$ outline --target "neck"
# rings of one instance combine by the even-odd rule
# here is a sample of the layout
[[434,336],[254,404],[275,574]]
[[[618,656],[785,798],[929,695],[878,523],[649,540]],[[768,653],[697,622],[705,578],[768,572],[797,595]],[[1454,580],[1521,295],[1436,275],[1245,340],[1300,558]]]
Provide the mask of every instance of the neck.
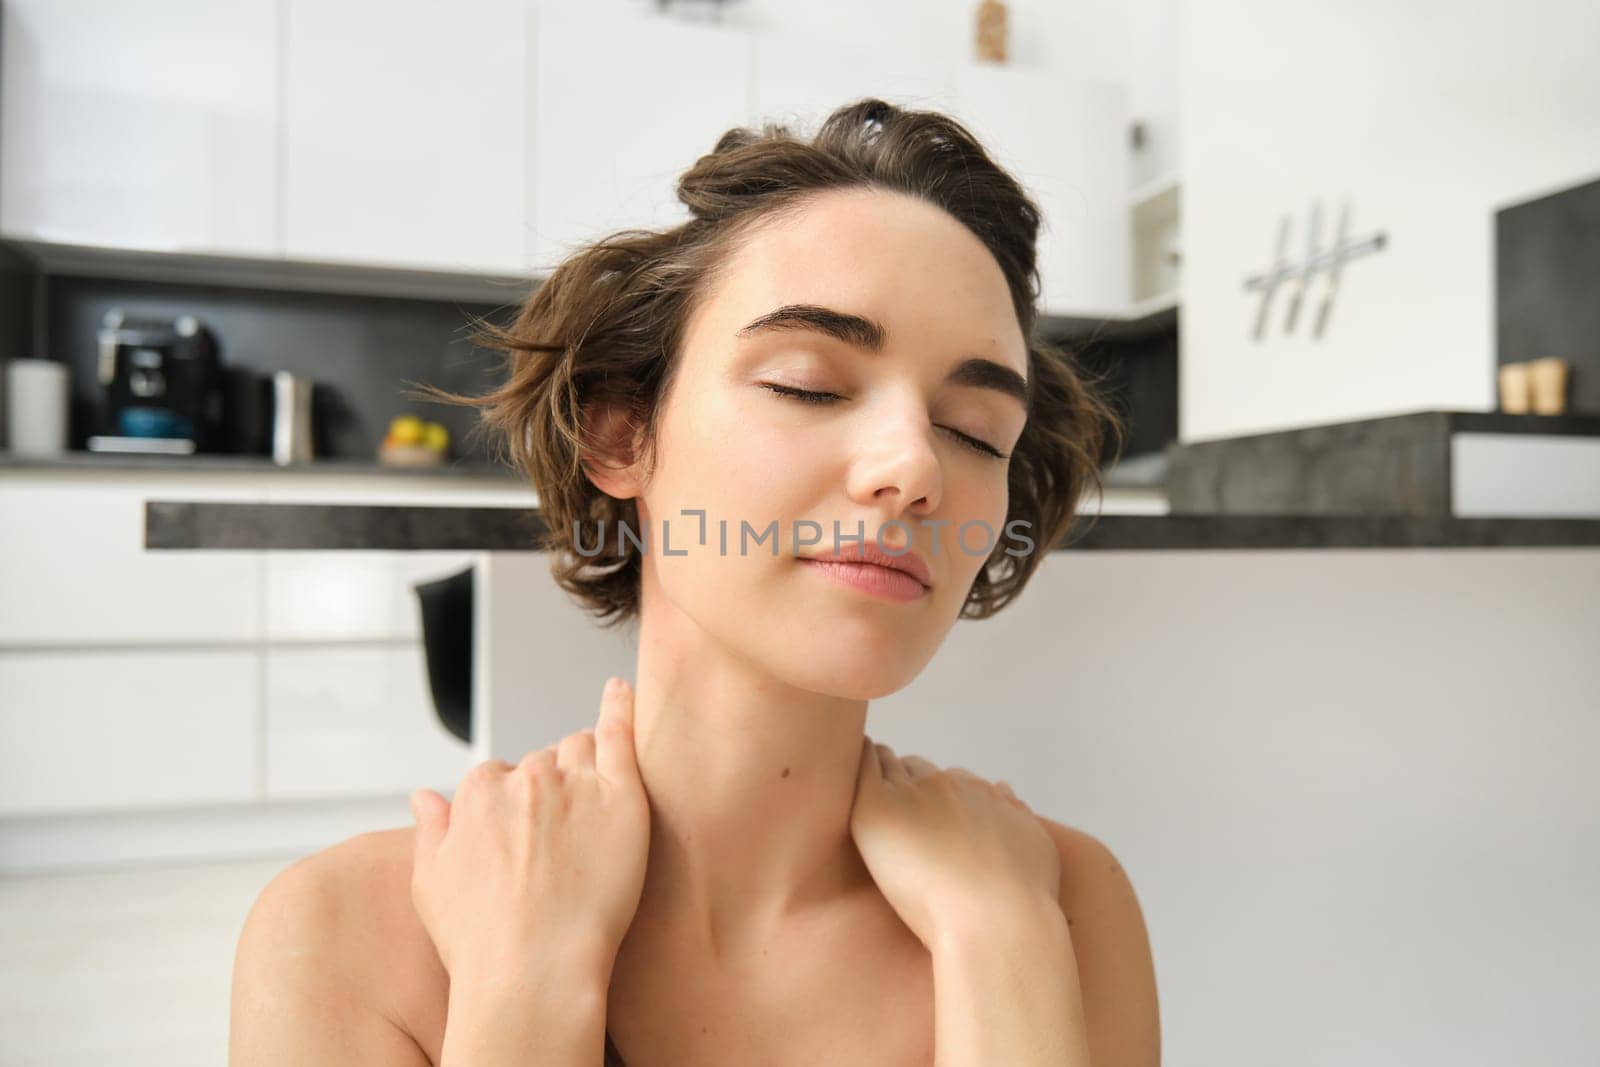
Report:
[[647,577],[641,606],[635,696],[635,742],[640,773],[650,800],[652,822],[646,881],[635,921],[688,938],[712,955],[737,952],[739,946],[758,944],[786,917],[869,886],[871,882],[849,829],[868,703],[797,689],[735,655],[671,605]]

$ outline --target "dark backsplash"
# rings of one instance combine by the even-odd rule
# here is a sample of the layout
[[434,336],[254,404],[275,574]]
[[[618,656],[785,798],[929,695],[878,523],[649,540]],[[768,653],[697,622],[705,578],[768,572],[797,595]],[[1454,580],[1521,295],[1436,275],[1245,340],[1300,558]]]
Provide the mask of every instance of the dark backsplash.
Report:
[[[1102,336],[1085,339],[1061,338],[1081,368],[1098,381],[1098,388],[1123,419],[1125,436],[1120,458],[1162,453],[1166,446],[1178,438],[1178,364],[1179,326],[1175,314],[1171,322],[1156,330],[1133,336]],[[1100,458],[1103,463],[1112,461],[1113,440],[1106,440]]]
[[491,462],[492,443],[471,432],[480,420],[477,409],[406,397],[418,382],[469,395],[483,394],[498,381],[502,366],[500,354],[471,345],[466,336],[473,315],[508,325],[518,308],[453,302],[53,276],[48,281],[46,312],[49,354],[70,363],[73,382],[69,448],[85,449],[88,436],[100,430],[101,390],[96,379],[97,333],[104,311],[118,306],[134,314],[168,317],[192,313],[215,335],[223,367],[246,367],[265,376],[282,369],[314,380],[314,445],[319,458],[373,459],[393,416],[410,412],[449,429],[451,458],[465,464]]
[[[416,382],[470,395],[484,394],[498,382],[504,364],[498,353],[471,345],[466,334],[475,315],[507,325],[519,310],[515,304],[504,305],[51,275],[43,292],[45,333],[30,329],[28,311],[36,298],[32,273],[15,263],[0,299],[20,313],[0,320],[17,327],[5,350],[28,355],[38,346],[71,366],[72,384],[69,449],[84,450],[90,435],[101,431],[102,391],[97,382],[97,331],[105,311],[118,306],[137,316],[195,315],[216,337],[223,367],[244,367],[265,376],[282,369],[314,380],[314,450],[319,458],[371,460],[394,415],[410,412],[445,425],[451,433],[451,459],[456,465],[491,464],[494,444],[482,434],[477,409],[408,398]],[[1122,457],[1157,454],[1177,436],[1178,323],[1173,313],[1139,329],[1079,329],[1052,337],[1065,344],[1127,422]],[[1110,460],[1109,440],[1101,461]]]
[[1572,365],[1567,410],[1575,414],[1600,414],[1600,179],[1497,211],[1495,219],[1497,365],[1560,356]]

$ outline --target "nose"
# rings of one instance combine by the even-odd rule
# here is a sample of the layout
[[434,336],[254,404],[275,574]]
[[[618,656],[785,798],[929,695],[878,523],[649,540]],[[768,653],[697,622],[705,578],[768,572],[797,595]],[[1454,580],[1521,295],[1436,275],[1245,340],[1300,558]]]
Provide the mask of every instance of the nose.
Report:
[[933,428],[919,398],[909,396],[895,401],[886,400],[865,418],[857,455],[850,468],[848,491],[853,501],[893,518],[909,511],[921,516],[938,508],[942,489],[942,471],[932,438]]

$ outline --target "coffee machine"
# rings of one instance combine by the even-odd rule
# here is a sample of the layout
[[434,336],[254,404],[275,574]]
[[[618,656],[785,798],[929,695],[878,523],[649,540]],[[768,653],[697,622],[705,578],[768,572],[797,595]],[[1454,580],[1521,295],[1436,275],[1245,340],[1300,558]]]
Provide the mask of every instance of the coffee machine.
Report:
[[98,380],[104,396],[100,433],[89,438],[88,448],[97,451],[184,453],[218,451],[222,445],[222,371],[215,337],[191,314],[169,319],[136,317],[117,307],[105,313],[99,333]]

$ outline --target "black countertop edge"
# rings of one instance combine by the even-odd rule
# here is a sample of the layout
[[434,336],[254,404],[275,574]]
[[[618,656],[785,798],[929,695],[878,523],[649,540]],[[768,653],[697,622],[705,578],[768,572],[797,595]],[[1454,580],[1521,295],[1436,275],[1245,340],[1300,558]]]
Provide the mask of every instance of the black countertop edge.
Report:
[[1477,411],[1424,409],[1415,411],[1357,419],[1321,422],[1247,434],[1210,438],[1186,442],[1174,441],[1165,446],[1166,452],[1189,451],[1199,454],[1222,448],[1231,449],[1268,443],[1303,441],[1308,438],[1326,439],[1328,435],[1349,436],[1377,426],[1390,427],[1402,423],[1415,426],[1417,433],[1447,437],[1457,433],[1523,434],[1555,436],[1600,436],[1600,413],[1574,412],[1559,415],[1515,414],[1498,411]]
[[167,472],[215,472],[403,476],[445,480],[486,479],[515,483],[521,480],[520,474],[511,467],[480,462],[450,461],[435,467],[411,467],[381,464],[375,460],[352,458],[326,458],[284,465],[277,464],[269,456],[213,453],[180,456],[142,453],[108,453],[73,450],[50,456],[19,455],[9,450],[0,450],[0,469],[80,471],[109,471],[132,470]]
[[1494,433],[1532,433],[1554,435],[1600,436],[1600,414],[1584,413],[1568,413],[1559,415],[1515,414],[1500,412],[1478,412],[1454,411],[1447,413],[1451,432]]
[[[370,459],[330,458],[286,465],[275,464],[270,457],[218,453],[177,456],[150,454],[71,451],[48,457],[24,456],[0,449],[0,469],[82,471],[125,470],[263,473],[369,475],[388,477],[416,477],[443,480],[482,479],[499,481],[508,485],[528,484],[523,473],[507,465],[459,461],[436,467],[408,467],[384,465]],[[1102,483],[1106,489],[1160,490],[1164,488],[1167,457],[1161,452],[1126,457],[1102,470]]]
[[[150,500],[145,507],[145,548],[156,550],[234,550],[537,551],[537,539],[547,529],[536,508],[488,507],[268,504]],[[1166,550],[1600,547],[1600,519],[1552,518],[1473,518],[1366,515],[1117,515],[1082,517],[1055,550]]]

